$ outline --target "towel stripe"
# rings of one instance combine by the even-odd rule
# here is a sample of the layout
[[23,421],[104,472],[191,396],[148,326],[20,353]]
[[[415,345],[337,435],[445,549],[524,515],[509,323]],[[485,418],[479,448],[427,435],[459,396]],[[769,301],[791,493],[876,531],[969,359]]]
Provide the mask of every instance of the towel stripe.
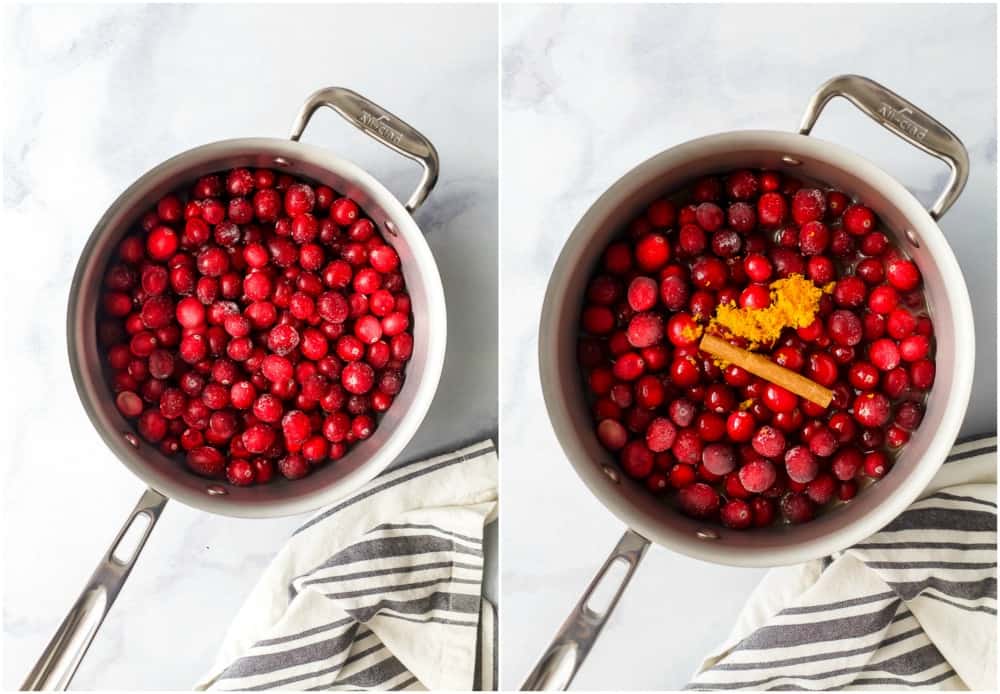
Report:
[[[431,510],[415,516],[387,516],[351,542],[317,558],[310,569],[287,579],[288,606],[282,620],[275,623],[268,637],[257,641],[220,671],[210,685],[213,689],[258,691],[277,688],[351,691],[424,689],[422,683],[381,641],[378,633],[400,633],[401,624],[426,624],[427,638],[449,631],[451,644],[465,639],[477,659],[487,658],[481,647],[489,646],[489,658],[482,660],[492,677],[468,680],[467,688],[489,679],[493,687],[495,632],[493,613],[480,595],[484,566],[480,511],[473,515],[457,506]],[[484,442],[444,456],[400,464],[367,485],[354,496],[322,512],[301,526],[292,537],[302,537],[302,533],[338,532],[340,518],[357,518],[357,515],[340,515],[362,503],[385,504],[402,485],[455,484],[468,473],[455,470],[463,464],[496,459],[493,442]],[[429,665],[440,668],[449,666],[447,657]],[[470,675],[474,661],[468,661]]]

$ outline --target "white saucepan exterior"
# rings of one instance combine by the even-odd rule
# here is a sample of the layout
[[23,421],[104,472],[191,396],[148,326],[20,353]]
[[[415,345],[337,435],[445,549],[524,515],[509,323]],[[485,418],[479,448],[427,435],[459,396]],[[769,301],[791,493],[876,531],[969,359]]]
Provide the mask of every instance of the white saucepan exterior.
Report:
[[[975,354],[971,305],[962,272],[941,231],[926,209],[895,179],[870,162],[841,146],[806,135],[769,131],[741,131],[708,136],[671,148],[644,162],[623,176],[590,208],[570,235],[554,268],[544,300],[539,337],[539,364],[544,396],[552,426],[570,462],[593,493],[628,526],[651,541],[707,561],[744,566],[773,566],[802,562],[843,549],[882,528],[913,502],[934,476],[958,434],[970,395]],[[619,473],[615,459],[598,443],[576,356],[580,312],[587,281],[606,245],[652,201],[703,176],[741,168],[763,168],[823,182],[862,200],[875,211],[895,243],[914,259],[921,271],[936,338],[936,378],[921,425],[903,449],[890,475],[860,493],[854,500],[804,525],[737,531],[711,526],[683,516],[652,496],[644,486]]]
[[[379,182],[361,168],[317,146],[282,139],[250,138],[224,141],[201,146],[178,155],[150,170],[125,191],[102,218],[83,251],[73,282],[68,313],[69,356],[74,377],[83,405],[107,444],[128,467],[152,488],[183,503],[214,513],[248,517],[282,516],[313,510],[347,496],[390,464],[414,435],[427,412],[439,382],[444,359],[447,328],[444,294],[438,269],[423,234],[403,204]],[[133,427],[118,412],[101,368],[102,358],[96,337],[96,317],[103,273],[121,238],[133,228],[138,217],[164,195],[207,174],[235,167],[268,168],[315,180],[353,198],[400,255],[401,268],[412,303],[414,350],[406,369],[406,383],[390,408],[381,418],[372,437],[353,446],[343,459],[320,467],[304,479],[247,487],[235,487],[198,477],[133,434]]]

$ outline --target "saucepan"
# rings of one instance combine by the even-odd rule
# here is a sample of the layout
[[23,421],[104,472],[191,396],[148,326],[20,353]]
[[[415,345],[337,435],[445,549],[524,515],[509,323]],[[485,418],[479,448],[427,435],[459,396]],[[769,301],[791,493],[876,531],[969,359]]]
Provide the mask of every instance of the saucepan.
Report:
[[[104,441],[124,465],[149,486],[22,687],[26,689],[65,689],[124,583],[169,498],[210,513],[249,518],[286,516],[314,510],[343,498],[381,472],[400,454],[423,420],[437,389],[445,355],[446,317],[444,293],[436,263],[412,213],[419,207],[438,180],[439,155],[429,140],[395,115],[351,90],[335,87],[314,92],[299,112],[289,139],[267,138],[230,139],[200,146],[175,156],[147,172],[118,197],[97,224],[81,254],[70,289],[67,317],[68,350],[71,370],[83,407]],[[102,371],[96,320],[103,274],[114,250],[144,212],[166,193],[190,184],[202,175],[236,167],[269,168],[320,182],[354,199],[375,223],[399,256],[413,311],[413,353],[406,372],[406,383],[370,438],[359,443],[335,464],[321,466],[306,478],[252,487],[234,487],[196,476],[133,433],[133,428],[119,413]],[[321,106],[330,108],[377,141],[422,165],[422,177],[405,206],[366,170],[324,148],[299,141],[311,117]]]
[[[913,502],[933,477],[956,438],[970,397],[974,360],[973,318],[967,288],[956,259],[936,221],[957,201],[970,171],[966,149],[953,133],[921,109],[881,85],[858,75],[843,75],[823,84],[809,102],[797,133],[763,130],[725,132],[686,142],[655,155],[620,178],[587,211],[566,242],[552,272],[542,310],[539,332],[540,376],[549,419],[566,456],[591,492],[629,527],[523,686],[526,690],[568,687],[651,542],[705,561],[744,567],[783,566],[826,556],[850,546],[885,526]],[[743,168],[771,169],[829,184],[864,201],[876,212],[895,241],[921,269],[936,335],[936,380],[928,398],[924,420],[900,454],[891,473],[846,504],[806,524],[733,532],[682,516],[649,494],[644,486],[620,474],[618,465],[596,439],[576,357],[577,332],[586,283],[606,244],[652,201],[703,176]],[[848,148],[809,136],[825,104],[840,96],[898,137],[947,163],[951,172],[944,190],[928,211],[898,180]],[[623,567],[619,577],[604,585],[610,597],[605,608],[590,604],[593,592],[613,567]]]

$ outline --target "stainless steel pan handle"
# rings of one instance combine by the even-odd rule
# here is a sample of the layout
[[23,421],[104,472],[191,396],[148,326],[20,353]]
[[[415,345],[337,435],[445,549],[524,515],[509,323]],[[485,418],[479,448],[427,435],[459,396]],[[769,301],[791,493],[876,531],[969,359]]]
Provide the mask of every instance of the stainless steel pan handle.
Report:
[[[20,689],[32,691],[67,689],[88,648],[128,577],[168,499],[150,488],[143,495],[96,569],[87,585],[75,603]],[[145,524],[133,547],[118,546],[136,522]],[[122,556],[121,551],[129,550],[128,556]]]
[[[650,544],[648,540],[632,530],[627,530],[594,578],[542,657],[522,685],[521,690],[564,690],[568,688],[628,585],[634,573]],[[620,578],[606,606],[592,606],[591,601],[597,588],[608,575],[612,567],[622,562],[625,566],[625,572]]]
[[351,90],[339,87],[329,87],[317,91],[308,98],[298,115],[290,136],[293,141],[298,141],[315,111],[324,106],[332,109],[364,133],[398,153],[419,163],[424,170],[417,188],[406,203],[406,209],[412,213],[420,206],[436,183],[439,175],[439,160],[437,151],[431,142],[417,130],[382,107]]
[[834,97],[843,97],[872,119],[894,134],[916,147],[948,164],[951,174],[944,190],[929,210],[930,215],[936,220],[943,216],[958,198],[967,182],[970,166],[966,148],[956,135],[926,112],[885,87],[867,78],[856,75],[841,75],[830,80],[819,88],[808,104],[798,131],[805,136],[810,133],[825,105]]

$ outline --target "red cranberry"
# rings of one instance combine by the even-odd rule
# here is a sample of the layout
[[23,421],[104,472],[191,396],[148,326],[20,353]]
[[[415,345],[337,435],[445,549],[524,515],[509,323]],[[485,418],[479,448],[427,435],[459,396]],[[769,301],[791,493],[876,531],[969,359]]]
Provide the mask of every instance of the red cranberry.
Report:
[[864,474],[873,479],[880,479],[886,475],[890,467],[890,461],[884,452],[880,451],[873,451],[868,453],[864,456],[863,465]]
[[783,434],[773,427],[766,425],[759,428],[755,434],[752,440],[754,450],[759,454],[767,458],[777,458],[782,455],[785,449],[785,438]]
[[643,479],[651,473],[653,468],[653,454],[641,441],[633,440],[624,447],[621,453],[621,459],[622,467],[628,475],[636,479]]
[[875,215],[871,210],[863,205],[855,204],[850,206],[844,211],[843,218],[843,226],[849,233],[855,236],[862,236],[874,230],[875,222]]
[[887,423],[890,417],[890,405],[888,399],[880,393],[869,392],[858,396],[855,400],[853,406],[854,416],[862,426],[877,428]]
[[777,227],[784,221],[787,213],[787,204],[784,197],[778,193],[772,192],[767,192],[760,196],[757,205],[757,215],[759,223],[765,227]]
[[811,521],[814,517],[815,513],[815,508],[813,503],[805,494],[795,493],[791,493],[784,496],[781,501],[781,510],[783,515],[790,524],[799,524]]
[[679,505],[684,512],[692,517],[705,519],[713,516],[719,511],[720,503],[719,494],[708,484],[698,482],[685,487],[679,491],[678,496]]

